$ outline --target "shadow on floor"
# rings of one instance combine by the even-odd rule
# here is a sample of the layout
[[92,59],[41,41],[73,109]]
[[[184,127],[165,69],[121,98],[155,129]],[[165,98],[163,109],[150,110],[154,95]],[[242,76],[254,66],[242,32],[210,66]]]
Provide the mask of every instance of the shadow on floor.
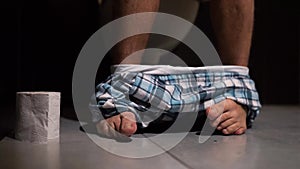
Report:
[[10,136],[12,133],[15,126],[16,116],[14,105],[14,103],[5,103],[4,101],[3,105],[0,106],[1,107],[0,120],[0,141],[4,139],[7,136],[11,137]]
[[[185,130],[178,129],[174,130],[170,130],[170,128],[174,123],[176,121],[162,121],[163,117],[162,116],[160,117],[149,124],[148,127],[144,128],[141,127],[141,124],[138,124],[138,129],[136,133],[137,134],[153,134],[153,135],[148,137],[152,137],[158,134],[165,133],[173,133],[188,132]],[[199,113],[199,114],[195,123],[191,129],[190,132],[195,132],[196,135],[200,135],[200,131],[201,131],[204,125],[206,120],[206,116],[205,113]],[[107,137],[106,135],[98,133],[96,127],[96,123],[90,123],[80,127],[80,130],[87,133],[91,134],[95,134],[101,137],[106,138],[110,138],[112,137]],[[115,137],[114,138],[116,141],[121,142],[130,142],[132,139],[117,132],[114,132]],[[207,135],[222,135],[224,134],[220,131],[216,130],[215,129],[213,133],[207,131]],[[202,131],[202,135],[206,135],[205,131],[204,134]],[[136,135],[131,136],[135,138]]]

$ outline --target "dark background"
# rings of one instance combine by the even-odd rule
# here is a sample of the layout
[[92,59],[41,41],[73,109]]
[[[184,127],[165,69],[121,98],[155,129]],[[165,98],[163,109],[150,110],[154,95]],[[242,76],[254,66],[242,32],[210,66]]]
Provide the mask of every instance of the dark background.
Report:
[[[62,92],[62,103],[63,107],[72,104],[71,90],[72,84],[72,75],[74,64],[79,53],[86,40],[100,27],[98,13],[98,6],[96,0],[50,0],[46,1],[40,0],[16,0],[14,1],[3,1],[0,8],[1,24],[0,32],[1,42],[1,56],[0,69],[1,75],[0,88],[1,100],[0,129],[4,131],[9,131],[13,126],[12,122],[14,118],[15,93],[18,91],[57,91]],[[256,0],[256,6],[255,27],[250,62],[249,66],[252,78],[254,79],[263,104],[300,104],[300,9],[298,1],[278,0]],[[209,35],[210,31],[207,9],[207,5],[202,5],[196,24]]]

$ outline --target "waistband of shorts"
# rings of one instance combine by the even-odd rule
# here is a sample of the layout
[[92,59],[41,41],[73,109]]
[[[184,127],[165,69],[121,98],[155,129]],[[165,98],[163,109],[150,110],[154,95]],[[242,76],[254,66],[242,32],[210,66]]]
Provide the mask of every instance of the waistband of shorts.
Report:
[[209,72],[214,73],[231,72],[235,72],[242,75],[248,75],[249,71],[248,67],[242,66],[230,65],[214,66],[194,67],[183,67],[179,66],[161,65],[145,65],[125,64],[121,64],[119,65],[112,65],[111,69],[113,73],[122,73],[126,72],[135,73],[140,73],[157,75],[176,74],[198,73],[205,73]]

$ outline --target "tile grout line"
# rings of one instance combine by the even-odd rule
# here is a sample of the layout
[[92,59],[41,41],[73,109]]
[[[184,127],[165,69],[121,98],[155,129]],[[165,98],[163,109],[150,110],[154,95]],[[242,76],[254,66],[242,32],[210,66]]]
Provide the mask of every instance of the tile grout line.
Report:
[[193,168],[177,157],[168,151],[164,149],[164,148],[155,142],[153,141],[147,136],[143,134],[142,135],[147,138],[148,138],[150,142],[151,142],[163,150],[174,159],[180,163],[185,167],[189,169],[193,169]]

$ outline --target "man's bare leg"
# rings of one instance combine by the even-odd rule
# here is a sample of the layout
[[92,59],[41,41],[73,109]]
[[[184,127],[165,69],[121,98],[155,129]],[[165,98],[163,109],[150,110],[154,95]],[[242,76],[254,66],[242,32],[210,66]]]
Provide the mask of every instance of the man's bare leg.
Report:
[[[141,56],[137,56],[134,58],[125,58],[136,51],[145,49],[149,38],[149,34],[141,34],[143,35],[138,35],[128,38],[117,44],[113,50],[113,63],[116,64],[124,63],[125,64],[140,64],[141,60]],[[147,12],[157,12],[159,7],[160,0],[114,0],[114,17],[117,18],[128,15],[136,13]],[[143,26],[150,28],[152,27],[153,20],[148,20]],[[125,28],[126,30],[126,24],[125,26],[124,30]]]
[[[234,65],[247,66],[248,62],[251,44],[252,35],[254,18],[254,0],[211,0],[210,7],[211,19],[217,42],[217,49],[223,63],[229,65]],[[222,130],[223,134],[243,134],[246,130],[246,112],[241,106],[234,102],[230,100],[226,100],[224,103],[226,108],[224,113],[220,116],[224,116],[217,118],[214,124],[218,121],[218,130]],[[209,115],[209,110],[207,110],[207,114]]]
[[239,65],[243,66],[247,66],[248,62],[252,36],[254,17],[254,0],[211,0],[210,5],[211,19],[217,42],[217,48],[222,60],[223,64]]
[[[143,34],[141,35],[137,35],[126,39],[117,44],[112,50],[113,52],[112,60],[113,64],[140,64],[141,60],[141,55],[134,58],[128,58],[126,57],[135,52],[146,48],[147,42],[150,34]],[[115,134],[114,131],[116,131],[126,136],[130,136],[136,132],[137,128],[135,116],[132,112],[124,112],[120,114],[99,122],[96,127],[98,131],[110,137],[115,137],[119,134]],[[114,0],[114,17],[117,18],[131,14],[143,12],[154,12],[158,11],[159,4],[160,0]],[[151,28],[153,20],[151,20],[146,22],[146,24],[142,25]],[[126,30],[126,25],[124,25],[124,30]]]

